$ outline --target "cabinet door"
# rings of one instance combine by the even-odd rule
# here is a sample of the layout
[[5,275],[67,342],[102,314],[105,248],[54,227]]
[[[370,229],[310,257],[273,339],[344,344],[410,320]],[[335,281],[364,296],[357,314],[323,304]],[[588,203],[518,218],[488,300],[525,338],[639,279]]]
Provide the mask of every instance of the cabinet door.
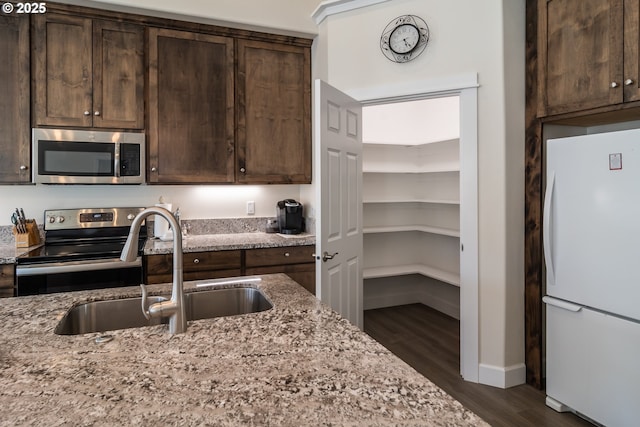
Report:
[[4,264],[0,266],[0,298],[7,297],[14,297],[14,264]]
[[35,118],[35,125],[46,125],[88,127],[92,126],[92,43],[91,20],[80,17],[48,13],[34,16],[34,48]]
[[149,32],[149,168],[148,181],[152,183],[232,183],[234,179],[234,81],[233,42],[231,38],[153,28]]
[[298,246],[267,248],[249,249],[245,250],[245,275],[255,275],[279,273],[284,273],[288,275],[310,292],[315,295],[316,288],[315,275],[315,245],[307,245],[305,246]]
[[640,40],[640,2],[637,0],[624,0],[624,95],[625,101],[635,101],[640,100],[640,56],[639,52]]
[[543,116],[588,109],[623,102],[623,0],[539,0],[539,80],[541,91],[539,98],[539,115]]
[[95,20],[93,24],[93,127],[106,128],[144,129],[144,34],[141,26],[109,21]]
[[237,129],[238,165],[238,182],[247,183],[311,183],[311,134],[310,97],[311,84],[310,73],[310,49],[301,47],[246,40],[238,40],[238,125]]
[[30,159],[30,121],[29,117],[30,105],[29,42],[29,23],[28,16],[4,14],[0,16],[0,51],[3,55],[0,64],[0,126],[0,183],[25,183],[30,182],[31,176],[29,169]]
[[311,293],[315,295],[316,291],[315,270],[315,263],[309,263],[305,264],[298,264],[256,267],[246,268],[245,275],[263,275],[268,274],[283,273],[287,275]]

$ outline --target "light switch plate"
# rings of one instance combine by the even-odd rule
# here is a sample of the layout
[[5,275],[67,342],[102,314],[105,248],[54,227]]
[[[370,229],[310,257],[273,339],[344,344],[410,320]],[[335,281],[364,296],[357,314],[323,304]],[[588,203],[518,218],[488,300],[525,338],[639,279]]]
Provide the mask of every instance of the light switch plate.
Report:
[[249,201],[247,202],[247,206],[246,213],[249,215],[254,215],[255,213],[255,202],[253,201]]

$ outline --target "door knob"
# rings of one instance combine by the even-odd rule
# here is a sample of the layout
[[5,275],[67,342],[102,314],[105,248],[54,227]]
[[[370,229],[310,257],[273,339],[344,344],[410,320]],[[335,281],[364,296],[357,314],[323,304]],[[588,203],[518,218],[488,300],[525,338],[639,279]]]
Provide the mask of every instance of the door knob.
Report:
[[323,262],[328,262],[326,261],[333,259],[337,254],[338,256],[338,252],[336,252],[330,255],[327,251],[324,251],[322,257]]

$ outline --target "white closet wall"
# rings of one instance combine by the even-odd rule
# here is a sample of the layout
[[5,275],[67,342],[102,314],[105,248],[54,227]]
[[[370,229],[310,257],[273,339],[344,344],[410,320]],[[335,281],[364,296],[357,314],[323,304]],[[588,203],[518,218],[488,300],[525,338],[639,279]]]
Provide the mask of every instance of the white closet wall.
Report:
[[415,140],[406,145],[365,142],[363,155],[364,287],[364,308],[368,309],[419,302],[459,319],[460,253],[460,184],[459,138],[442,141],[423,143]]

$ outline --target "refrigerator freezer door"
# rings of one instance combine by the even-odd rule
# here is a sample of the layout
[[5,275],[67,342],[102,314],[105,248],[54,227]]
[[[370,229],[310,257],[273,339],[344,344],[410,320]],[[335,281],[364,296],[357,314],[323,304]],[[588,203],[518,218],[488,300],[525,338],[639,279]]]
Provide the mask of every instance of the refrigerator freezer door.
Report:
[[545,297],[547,317],[546,358],[547,384],[546,391],[548,396],[576,411],[602,424],[609,426],[637,426],[640,418],[640,371],[638,364],[640,353],[640,324],[622,319],[585,308],[581,308],[576,311],[573,305],[565,306],[564,302]]
[[544,244],[547,269],[547,295],[640,320],[640,201],[640,130],[633,130],[547,140],[547,186],[544,217]]

